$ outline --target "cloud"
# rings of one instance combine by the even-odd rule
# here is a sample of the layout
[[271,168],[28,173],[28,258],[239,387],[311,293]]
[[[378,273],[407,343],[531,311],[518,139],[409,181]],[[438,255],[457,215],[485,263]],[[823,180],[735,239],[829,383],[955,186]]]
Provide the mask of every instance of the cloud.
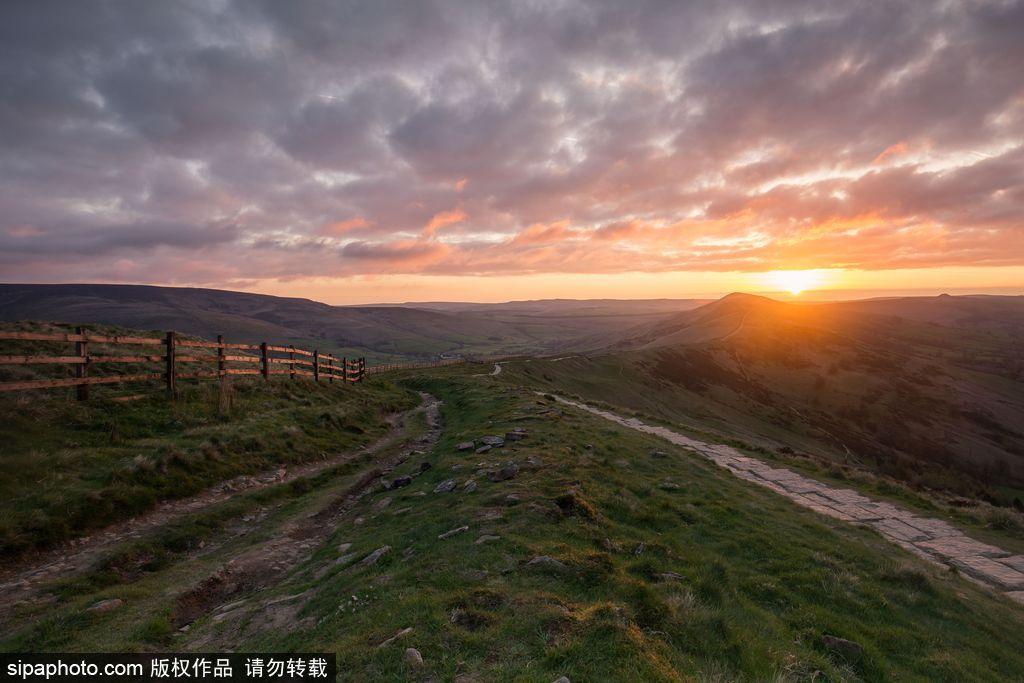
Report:
[[254,2],[107,3],[92,7],[71,2],[3,4],[0,20],[0,277],[8,279],[151,280],[215,284],[231,281],[387,273],[477,274],[767,269],[835,266],[873,268],[1024,263],[1024,40],[1024,2],[884,3],[831,0],[725,0],[493,4],[432,0],[414,3]]

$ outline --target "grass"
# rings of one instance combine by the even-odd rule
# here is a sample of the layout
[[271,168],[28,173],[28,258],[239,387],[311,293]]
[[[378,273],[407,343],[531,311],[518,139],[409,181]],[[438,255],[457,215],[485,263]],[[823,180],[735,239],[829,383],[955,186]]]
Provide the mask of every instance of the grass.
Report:
[[67,391],[34,391],[0,396],[5,417],[0,435],[0,553],[8,555],[44,548],[151,508],[159,501],[189,496],[217,482],[240,475],[317,459],[370,442],[387,433],[386,415],[416,405],[417,397],[379,378],[360,385],[320,384],[281,379],[266,383],[253,379],[220,386],[216,382],[182,383],[180,399],[169,402],[160,391],[133,402],[107,400],[98,391],[90,402],[75,402]]
[[[408,487],[369,495],[278,585],[247,598],[260,606],[241,621],[200,618],[183,635],[169,626],[173,600],[243,550],[280,536],[294,520],[305,519],[361,475],[352,470],[326,475],[299,490],[259,493],[273,500],[228,503],[203,533],[216,550],[204,554],[170,548],[164,562],[143,569],[129,584],[94,581],[54,587],[55,600],[40,621],[0,641],[0,650],[253,650],[337,652],[343,680],[519,680],[696,680],[1014,680],[1024,669],[1023,611],[956,576],[903,553],[873,532],[817,516],[769,492],[749,485],[665,442],[556,405],[525,388],[506,385],[498,378],[465,377],[470,369],[448,368],[405,380],[408,386],[443,398],[444,435],[432,452],[402,465],[392,476],[415,471],[423,458],[433,464]],[[484,455],[456,453],[456,442],[525,427],[529,437]],[[264,521],[246,536],[233,533],[230,520],[255,506],[267,510]],[[482,471],[511,458],[521,465],[517,477],[492,483]],[[847,638],[863,647],[861,655],[843,655],[826,647],[824,634]],[[121,597],[127,606],[105,614],[85,613],[84,606],[106,597]],[[424,671],[411,671],[402,656],[405,647],[418,647],[426,661]],[[359,560],[383,545],[392,548],[374,566],[360,567]],[[434,486],[451,477],[459,482],[455,493],[433,494]],[[528,564],[537,556],[549,556],[564,566]],[[386,647],[377,646],[406,627],[414,630]],[[442,541],[438,535],[464,525],[470,530]],[[479,488],[470,494],[460,488],[472,476]],[[651,458],[652,448],[670,453],[668,459]],[[174,533],[148,540],[162,546]],[[477,544],[485,533],[499,538]],[[386,391],[368,382],[367,392]]]
[[[753,456],[796,470],[823,481],[855,489],[873,497],[888,500],[929,516],[938,516],[962,527],[977,537],[1015,552],[1024,553],[1024,513],[1010,506],[990,504],[988,495],[953,494],[945,487],[922,478],[903,479],[878,470],[873,463],[839,452],[803,435],[772,424],[759,405],[749,404],[746,413],[733,413],[727,421],[722,414],[708,412],[708,401],[637,374],[621,357],[605,356],[592,359],[579,357],[561,362],[506,363],[500,379],[511,384],[524,384],[570,396],[624,415],[634,415],[649,423],[662,425],[709,442],[727,443]],[[961,477],[960,485],[965,492],[976,492],[983,487],[968,477]],[[1012,500],[1021,492],[1004,486],[1001,499]],[[765,445],[774,442],[794,447],[785,452]],[[918,469],[928,472],[928,465],[920,462]]]

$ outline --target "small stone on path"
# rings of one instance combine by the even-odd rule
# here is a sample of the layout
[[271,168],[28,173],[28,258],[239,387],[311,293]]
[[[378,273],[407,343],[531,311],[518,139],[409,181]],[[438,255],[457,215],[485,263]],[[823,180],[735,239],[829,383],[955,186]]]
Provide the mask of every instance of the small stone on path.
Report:
[[97,613],[106,613],[124,605],[124,601],[119,598],[114,598],[100,601],[87,608],[87,611]]

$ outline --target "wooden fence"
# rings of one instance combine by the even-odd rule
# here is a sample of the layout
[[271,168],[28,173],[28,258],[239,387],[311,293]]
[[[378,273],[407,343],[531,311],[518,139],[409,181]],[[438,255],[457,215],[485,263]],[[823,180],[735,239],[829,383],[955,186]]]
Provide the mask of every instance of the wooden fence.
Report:
[[[0,365],[69,364],[74,367],[74,378],[28,380],[0,383],[0,391],[70,387],[76,387],[78,400],[88,399],[90,385],[163,380],[168,394],[173,397],[177,394],[177,381],[183,379],[223,378],[238,375],[262,376],[267,381],[273,375],[287,375],[291,380],[300,377],[332,383],[336,380],[343,383],[360,382],[367,373],[365,358],[343,358],[290,346],[271,345],[267,343],[255,344],[227,343],[219,335],[216,342],[182,339],[173,330],[161,337],[109,336],[89,333],[79,326],[74,333],[58,334],[0,331],[0,340],[56,343],[75,346],[73,355],[0,355]],[[116,363],[157,364],[162,370],[140,373],[93,376],[90,369]],[[95,355],[90,352],[90,344],[131,347],[136,352],[113,355]]]

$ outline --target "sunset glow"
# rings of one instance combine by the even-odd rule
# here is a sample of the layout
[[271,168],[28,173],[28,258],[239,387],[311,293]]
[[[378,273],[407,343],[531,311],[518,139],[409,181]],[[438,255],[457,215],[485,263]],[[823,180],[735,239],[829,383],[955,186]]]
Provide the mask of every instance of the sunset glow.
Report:
[[[306,284],[330,302],[406,300],[551,297],[718,295],[741,289],[791,292],[914,287],[930,293],[1000,287],[1021,292],[1024,261],[1024,41],[1014,40],[1021,12],[1002,2],[892,4],[865,13],[857,4],[730,2],[702,6],[686,3],[624,10],[600,3],[497,5],[470,14],[445,1],[404,12],[297,6],[286,12],[269,2],[242,13],[218,2],[179,12],[160,3],[139,4],[116,23],[77,4],[60,16],[27,6],[5,18],[11,34],[53,37],[11,42],[5,55],[4,153],[0,164],[0,279],[9,281],[154,283],[302,294]],[[75,40],[58,40],[73,25]],[[585,24],[586,41],[571,40]]]

